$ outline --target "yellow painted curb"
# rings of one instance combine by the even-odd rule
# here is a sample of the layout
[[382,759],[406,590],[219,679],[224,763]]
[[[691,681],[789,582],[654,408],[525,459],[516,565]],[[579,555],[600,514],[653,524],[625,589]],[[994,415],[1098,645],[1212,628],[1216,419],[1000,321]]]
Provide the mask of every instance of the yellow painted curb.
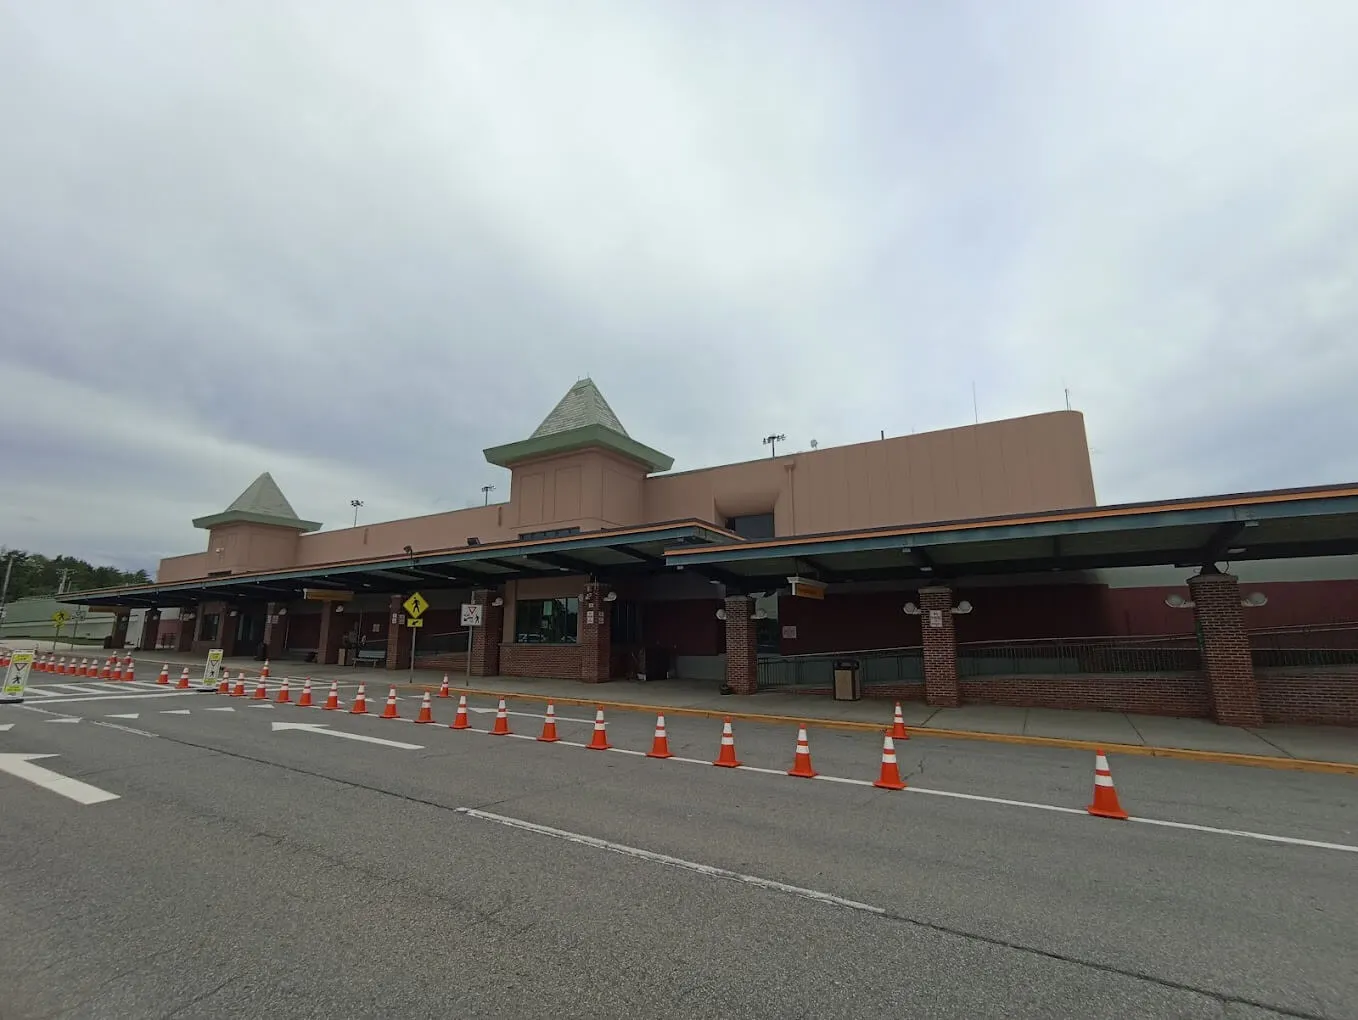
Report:
[[[1358,763],[1335,762],[1167,747],[1136,745],[1039,736],[907,726],[911,737],[973,740],[1017,745],[1091,751],[1101,750],[1110,753],[1323,774],[1358,775]],[[653,705],[562,696],[552,696],[449,686],[450,693],[484,698],[541,702],[658,714],[732,720],[766,724],[782,724],[834,730],[882,733],[889,725],[855,721]],[[439,686],[420,684],[396,684],[401,687],[438,692]]]

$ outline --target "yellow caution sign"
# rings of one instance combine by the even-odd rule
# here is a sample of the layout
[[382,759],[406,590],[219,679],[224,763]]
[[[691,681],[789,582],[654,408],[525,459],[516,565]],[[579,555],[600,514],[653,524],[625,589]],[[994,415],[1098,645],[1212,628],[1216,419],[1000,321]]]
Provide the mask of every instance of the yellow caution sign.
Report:
[[407,617],[406,623],[409,628],[422,628],[424,624],[424,620],[416,617]]
[[421,593],[415,592],[404,601],[403,606],[408,616],[411,620],[420,618],[430,605]]

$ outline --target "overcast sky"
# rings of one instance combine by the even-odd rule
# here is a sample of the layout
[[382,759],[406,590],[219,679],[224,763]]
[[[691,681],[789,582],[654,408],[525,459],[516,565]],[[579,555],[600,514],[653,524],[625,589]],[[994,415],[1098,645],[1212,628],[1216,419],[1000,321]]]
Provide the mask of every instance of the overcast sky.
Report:
[[346,526],[356,497],[368,521],[463,507],[509,476],[483,463],[482,448],[525,437],[579,375],[591,374],[633,436],[674,456],[678,470],[764,455],[759,437],[781,431],[794,450],[969,423],[974,382],[983,420],[1073,405],[1086,413],[1100,503],[1358,480],[1358,5],[1351,0],[977,3],[438,0],[244,0],[89,3],[44,0],[0,6],[0,370],[9,408],[0,431],[0,544],[136,566],[205,547],[189,518],[220,510],[261,471],[270,469],[302,517]]

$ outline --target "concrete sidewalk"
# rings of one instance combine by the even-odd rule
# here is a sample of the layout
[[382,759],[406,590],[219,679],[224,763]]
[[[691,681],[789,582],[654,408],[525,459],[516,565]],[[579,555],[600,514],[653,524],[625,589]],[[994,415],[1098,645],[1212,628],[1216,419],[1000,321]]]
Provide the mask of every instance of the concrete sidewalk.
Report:
[[[1176,756],[1222,761],[1231,756],[1337,763],[1358,767],[1358,728],[1280,725],[1251,729],[1223,726],[1209,720],[1120,713],[974,705],[938,709],[909,700],[901,704],[907,726],[923,735],[1049,746],[1106,745],[1109,749],[1179,752]],[[713,681],[668,680],[649,682],[616,681],[595,685],[570,680],[448,675],[451,687],[497,695],[605,705],[620,709],[728,715],[752,721],[873,729],[890,725],[893,702],[888,699],[868,698],[855,702],[839,702],[825,696],[769,691],[750,696],[723,696]],[[441,671],[390,671],[383,668],[308,664],[283,660],[270,663],[272,677],[311,678],[314,682],[367,683],[375,688],[392,685],[437,688],[445,674]],[[136,652],[139,679],[168,663],[176,673],[186,664],[199,676],[203,657],[168,653]],[[235,658],[226,662],[227,671],[253,676],[262,664],[251,658]]]

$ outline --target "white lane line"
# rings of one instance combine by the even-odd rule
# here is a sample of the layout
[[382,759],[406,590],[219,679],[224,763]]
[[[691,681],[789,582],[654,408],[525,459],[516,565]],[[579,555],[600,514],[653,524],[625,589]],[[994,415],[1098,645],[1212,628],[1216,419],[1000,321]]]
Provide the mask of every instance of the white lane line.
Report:
[[67,717],[53,718],[46,720],[47,723],[52,724],[75,724],[80,722],[82,717],[65,716]]
[[[1354,853],[1358,853],[1358,846],[1241,830],[1133,816],[1130,821],[1215,835],[1233,836],[1261,841]],[[902,792],[1086,817],[1087,811],[1081,808],[941,790],[910,785]],[[873,783],[868,780],[819,774],[814,778],[819,781],[873,788]],[[787,776],[784,771],[747,765],[743,765],[728,772],[748,772],[777,776]],[[674,755],[664,761],[712,767],[711,761]],[[610,751],[641,757],[645,757],[645,752],[611,746]],[[585,749],[587,744],[559,739],[557,745]],[[511,737],[536,741],[535,737],[529,734],[510,733]],[[469,731],[490,735],[488,730],[473,729]]]
[[191,710],[187,709],[182,709],[178,710],[163,710],[158,714],[164,714],[187,715],[191,714]]
[[109,719],[116,719],[135,720],[139,718],[140,713],[132,712],[134,713],[111,714],[105,717]]
[[223,712],[233,712],[236,710],[232,707],[213,707],[205,709],[206,711]]
[[713,878],[728,880],[755,887],[796,896],[822,903],[876,915],[886,915],[884,908],[844,898],[828,893],[696,862],[648,850],[551,827],[516,818],[459,806],[455,811],[466,816],[574,843],[616,853]]
[[1144,824],[1217,834],[1237,836],[1278,843],[1345,852],[1358,853],[1358,846],[1252,832],[1250,831],[1219,828],[1195,824],[1133,816],[1129,821]]
[[91,724],[97,726],[114,729],[132,734],[150,738],[155,738],[159,736],[158,734],[119,724],[96,720],[91,720]]
[[[62,704],[106,700],[114,700],[134,698],[140,699],[188,696],[197,693],[192,691],[141,692],[134,689],[120,693],[83,696],[56,696]],[[32,688],[26,693],[34,693]]]

